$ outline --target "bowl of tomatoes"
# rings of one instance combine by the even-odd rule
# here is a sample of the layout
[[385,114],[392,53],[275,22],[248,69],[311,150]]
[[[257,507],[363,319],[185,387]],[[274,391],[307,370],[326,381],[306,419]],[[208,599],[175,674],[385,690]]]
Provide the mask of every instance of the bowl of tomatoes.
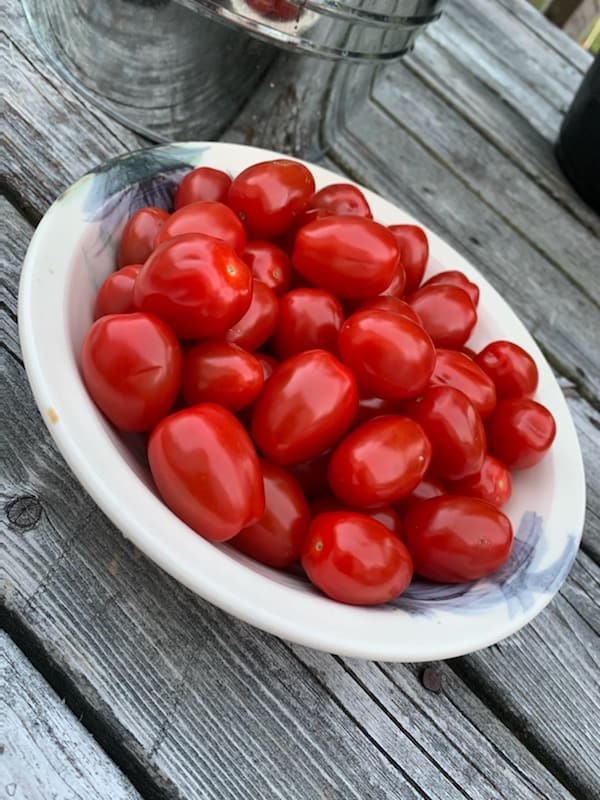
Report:
[[179,581],[224,610],[285,639],[338,654],[395,661],[419,661],[453,657],[486,647],[517,631],[545,607],[564,580],[575,557],[583,529],[585,494],[581,452],[565,399],[542,353],[519,319],[478,270],[429,229],[385,199],[322,168],[261,149],[225,143],[177,143],[125,154],[91,171],[56,200],[37,228],[24,261],[19,297],[20,337],[27,371],[37,405],[57,445],[82,485],[128,539]]

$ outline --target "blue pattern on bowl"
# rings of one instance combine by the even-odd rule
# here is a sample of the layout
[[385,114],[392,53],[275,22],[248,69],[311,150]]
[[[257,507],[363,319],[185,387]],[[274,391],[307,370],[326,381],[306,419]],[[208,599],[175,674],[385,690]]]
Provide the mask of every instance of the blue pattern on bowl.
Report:
[[563,553],[542,569],[536,568],[544,547],[543,517],[529,510],[523,516],[515,534],[511,554],[507,562],[489,578],[462,584],[440,584],[416,578],[405,593],[390,605],[413,614],[430,614],[436,611],[457,611],[471,614],[504,602],[511,618],[533,606],[536,594],[553,594],[561,584],[570,570],[578,549],[577,536],[569,533]]

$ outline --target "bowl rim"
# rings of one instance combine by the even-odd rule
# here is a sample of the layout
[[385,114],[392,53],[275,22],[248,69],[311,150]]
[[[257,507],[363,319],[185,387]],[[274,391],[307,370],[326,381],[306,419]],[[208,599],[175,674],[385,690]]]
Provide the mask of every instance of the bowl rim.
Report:
[[[271,633],[300,644],[341,655],[380,660],[414,662],[450,658],[473,652],[502,640],[524,626],[548,604],[568,574],[582,535],[585,510],[585,483],[582,458],[575,427],[563,395],[541,351],[513,311],[478,270],[423,223],[365,187],[349,179],[297,158],[322,179],[352,183],[364,191],[370,203],[394,211],[400,222],[420,225],[427,231],[432,253],[440,253],[457,268],[476,276],[483,295],[495,302],[529,347],[553,391],[553,413],[558,409],[565,452],[569,454],[569,535],[575,544],[561,570],[560,580],[547,591],[537,592],[528,606],[512,616],[501,613],[497,622],[473,631],[470,624],[456,624],[463,637],[456,640],[435,636],[407,646],[400,635],[393,640],[364,637],[368,617],[362,607],[344,606],[345,613],[332,612],[324,620],[324,602],[341,606],[313,592],[302,591],[302,603],[296,616],[288,613],[297,606],[299,594],[293,587],[271,580],[268,568],[258,570],[255,563],[240,554],[233,558],[225,547],[207,542],[182,523],[148,488],[143,496],[149,503],[142,525],[133,504],[123,503],[123,491],[133,486],[144,492],[143,482],[124,461],[120,465],[107,436],[110,428],[98,412],[86,392],[76,366],[66,358],[55,364],[43,358],[44,332],[51,330],[60,344],[69,341],[66,322],[54,328],[31,312],[44,282],[65,278],[57,293],[65,303],[66,278],[72,273],[72,264],[40,276],[40,270],[50,242],[57,247],[69,245],[52,235],[58,220],[64,227],[72,210],[62,201],[83,191],[93,175],[151,150],[158,154],[174,147],[197,151],[202,164],[209,158],[253,162],[274,158],[290,158],[284,154],[250,146],[221,142],[187,142],[143,148],[111,159],[85,175],[65,191],[49,208],[34,234],[25,257],[19,289],[19,333],[25,366],[35,399],[53,439],[80,483],[123,534],[169,574],[198,594],[229,613]],[[91,455],[85,446],[86,422],[94,425],[93,435],[100,449]],[[208,558],[212,568],[198,572],[190,553]],[[566,525],[567,515],[552,494],[552,510]],[[53,413],[55,394],[64,392],[60,415]],[[169,524],[171,539],[160,535],[162,523]],[[240,594],[238,583],[240,579],[249,595]],[[119,476],[127,483],[126,487],[115,485]],[[80,386],[72,382],[74,366]],[[404,612],[397,619],[410,619],[410,612]],[[68,395],[63,381],[70,379]],[[446,618],[433,620],[438,627]]]

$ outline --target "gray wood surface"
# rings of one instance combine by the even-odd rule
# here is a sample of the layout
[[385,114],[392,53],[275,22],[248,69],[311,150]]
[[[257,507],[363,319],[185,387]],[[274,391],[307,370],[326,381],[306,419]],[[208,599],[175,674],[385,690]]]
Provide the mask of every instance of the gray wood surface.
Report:
[[545,350],[558,373],[579,432],[589,484],[585,547],[561,593],[531,625],[505,642],[469,657],[434,665],[424,680],[421,667],[357,662],[286,644],[225,615],[177,585],[127,543],[82,491],[53,446],[33,402],[20,360],[15,315],[19,266],[34,224],[54,197],[95,162],[140,145],[142,139],[83,103],[51,70],[32,42],[17,1],[7,8],[7,31],[0,70],[10,76],[3,183],[7,196],[0,210],[7,246],[2,255],[2,441],[3,571],[0,582],[5,625],[145,797],[220,798],[258,797],[307,798],[592,798],[600,769],[598,663],[600,549],[599,356],[590,331],[598,328],[598,219],[569,188],[553,160],[551,147],[560,119],[589,60],[544,23],[538,32],[523,2],[455,3],[446,20],[426,33],[409,59],[347,83],[345,74],[328,63],[282,54],[224,139],[262,145],[312,159],[356,177],[415,213],[474,262],[516,309]]
[[140,797],[86,730],[41,677],[5,633],[0,632],[0,796],[17,800],[135,800]]

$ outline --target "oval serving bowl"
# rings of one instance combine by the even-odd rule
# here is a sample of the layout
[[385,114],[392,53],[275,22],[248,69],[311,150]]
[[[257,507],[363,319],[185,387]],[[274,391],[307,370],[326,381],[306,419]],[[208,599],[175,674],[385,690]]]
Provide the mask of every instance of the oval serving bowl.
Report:
[[[514,495],[504,509],[514,523],[515,539],[510,560],[490,578],[456,586],[415,580],[405,594],[389,605],[367,608],[343,605],[325,598],[299,575],[272,570],[224,545],[214,545],[192,531],[161,502],[152,483],[140,439],[118,434],[93,404],[82,382],[78,364],[81,342],[92,320],[93,299],[100,284],[115,267],[115,255],[120,233],[128,217],[144,204],[169,208],[176,184],[190,168],[206,164],[235,174],[257,161],[280,157],[279,153],[228,143],[184,143],[155,147],[121,156],[91,171],[59,197],[44,216],[33,237],[24,262],[19,297],[19,331],[26,368],[37,405],[57,445],[82,485],[128,539],[160,566],[193,591],[233,615],[288,640],[338,654],[381,660],[413,662],[459,656],[490,645],[519,630],[546,606],[565,578],[575,557],[583,529],[585,489],[582,460],[575,430],[563,394],[539,348],[509,306],[473,266],[426,227],[431,253],[427,276],[449,268],[462,270],[480,286],[479,324],[468,345],[477,349],[494,339],[511,339],[526,348],[538,362],[540,381],[536,398],[549,407],[557,421],[557,436],[551,451],[536,468],[514,474]],[[386,224],[420,222],[374,193],[363,188],[376,219]],[[318,188],[340,180],[340,176],[310,164]]]

